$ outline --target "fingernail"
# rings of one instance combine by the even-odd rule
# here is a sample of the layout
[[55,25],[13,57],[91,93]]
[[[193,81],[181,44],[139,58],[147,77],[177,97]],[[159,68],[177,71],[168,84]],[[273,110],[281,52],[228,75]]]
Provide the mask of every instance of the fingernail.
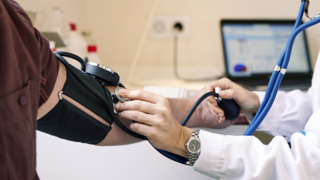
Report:
[[221,125],[222,121],[222,120],[218,120],[218,121]]
[[126,91],[125,89],[120,89],[119,92],[120,95],[125,95]]
[[222,114],[220,113],[218,113],[219,118],[223,117],[222,116]]
[[116,104],[115,108],[117,109],[120,108],[120,104]]
[[219,121],[222,121],[222,117],[219,117]]

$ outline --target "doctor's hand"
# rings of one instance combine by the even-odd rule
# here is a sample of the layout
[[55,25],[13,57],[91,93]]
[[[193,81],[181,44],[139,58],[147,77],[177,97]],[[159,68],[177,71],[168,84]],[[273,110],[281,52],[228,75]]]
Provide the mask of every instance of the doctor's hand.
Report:
[[188,157],[186,149],[184,145],[188,140],[192,133],[192,130],[186,127],[181,126],[177,120],[174,117],[171,112],[168,100],[163,97],[146,91],[140,90],[131,91],[129,90],[120,90],[120,95],[127,98],[132,100],[122,103],[118,103],[115,108],[119,113],[120,118],[130,119],[134,121],[130,124],[130,129],[149,138],[149,140],[156,148],[168,151],[186,157]]
[[[219,93],[219,96],[224,99],[234,99],[236,102],[240,107],[240,113],[256,113],[258,110],[260,106],[260,101],[258,96],[254,93],[246,89],[226,78],[222,78],[222,79],[212,82],[206,85],[205,90],[206,88],[206,92],[215,91],[215,87],[219,87],[222,89]],[[213,96],[211,96],[206,99],[214,106],[210,106],[211,111],[216,114],[218,115],[220,123],[221,121],[222,123],[225,119],[223,110],[219,107],[217,102]]]
[[[186,125],[189,127],[196,127],[217,128],[224,128],[234,124],[246,124],[248,123],[245,116],[241,114],[237,119],[233,120],[223,121],[225,120],[224,115],[224,113],[222,109],[217,109],[217,103],[213,96],[209,96],[213,98],[211,99],[207,98],[201,102],[190,119]],[[215,87],[210,86],[210,83],[203,88],[203,89],[198,92],[196,96],[190,98],[191,103],[192,105],[202,96],[206,93],[213,90]]]

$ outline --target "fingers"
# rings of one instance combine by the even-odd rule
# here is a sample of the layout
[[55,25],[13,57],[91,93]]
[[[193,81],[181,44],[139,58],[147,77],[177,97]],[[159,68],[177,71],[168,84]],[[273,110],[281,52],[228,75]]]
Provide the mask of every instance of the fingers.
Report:
[[121,96],[128,98],[132,100],[141,100],[153,103],[156,103],[162,100],[163,97],[143,90],[131,90],[121,89],[119,92]]
[[152,131],[152,127],[145,124],[134,122],[130,124],[130,129],[137,133],[145,136],[148,137],[151,135]]
[[115,109],[119,112],[121,112],[127,110],[133,110],[143,112],[149,114],[156,114],[159,107],[158,106],[154,106],[152,103],[138,100],[133,100],[135,101],[129,101],[122,103],[118,103],[115,107]]
[[158,119],[154,118],[154,116],[149,114],[146,114],[142,112],[136,111],[127,110],[120,113],[119,112],[119,117],[121,118],[128,119],[142,123],[143,123],[150,126],[157,125],[158,123]]
[[234,89],[226,89],[228,90],[223,90],[219,92],[219,96],[224,99],[234,99],[235,98],[235,94]]
[[219,122],[220,123],[222,123],[225,119],[224,115],[224,111],[220,108],[217,106],[212,105],[210,102],[207,102],[207,106],[208,104],[209,109],[212,114]]
[[[205,93],[208,92],[212,92],[216,91],[213,89],[218,86],[218,82],[216,81],[215,81],[211,83],[206,85],[204,88]],[[207,101],[209,101],[211,103],[215,104],[217,103],[214,97],[215,96],[209,96],[208,98],[207,96]]]
[[[234,83],[228,79],[227,78],[224,78],[220,79],[216,81],[214,81],[206,85],[204,89],[205,89],[205,92],[214,92],[216,87],[220,87],[222,90],[227,89],[232,89],[230,88],[234,86]],[[215,97],[211,96],[207,98],[208,101],[212,103],[216,103]]]

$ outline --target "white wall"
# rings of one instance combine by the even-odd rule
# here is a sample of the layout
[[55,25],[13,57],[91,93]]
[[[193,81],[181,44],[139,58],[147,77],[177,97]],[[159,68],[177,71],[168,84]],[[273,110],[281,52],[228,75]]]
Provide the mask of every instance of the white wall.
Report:
[[[284,0],[279,1],[277,0],[222,0],[161,0],[156,11],[156,15],[186,15],[190,17],[191,31],[190,37],[186,39],[181,39],[179,46],[179,63],[180,67],[192,67],[196,66],[200,69],[207,67],[218,67],[218,69],[224,69],[219,23],[222,18],[295,18],[299,9],[300,1]],[[87,14],[86,18],[87,28],[94,29],[94,37],[98,42],[100,49],[99,53],[105,63],[113,67],[127,67],[133,58],[136,49],[145,23],[153,1],[149,0],[129,1],[125,0],[107,1],[92,0],[87,2]],[[140,66],[163,67],[172,67],[172,54],[173,44],[171,39],[155,39],[147,38],[145,43],[138,63]],[[308,29],[308,39],[310,46],[311,57],[313,65],[316,59],[319,47],[318,42],[319,38],[316,34],[318,28],[314,27]],[[165,73],[150,74],[149,72],[136,71],[137,76],[141,75],[151,77],[173,77],[172,71],[168,71],[169,75]],[[311,1],[310,14],[315,15],[318,13],[319,1]],[[213,68],[206,68],[203,73],[208,75],[212,74]],[[127,71],[123,71],[121,75],[125,77]],[[189,74],[181,74],[186,76]]]
[[[295,19],[300,5],[300,1],[284,0],[279,1],[277,0],[226,0],[222,1],[214,0],[160,0],[155,15],[186,15],[190,17],[190,25],[191,33],[189,38],[181,39],[179,43],[179,64],[181,69],[186,68],[186,70],[182,70],[182,76],[188,76],[190,67],[194,71],[199,71],[206,76],[211,76],[213,71],[224,70],[223,58],[220,33],[219,27],[219,23],[222,18],[277,18],[284,19],[291,18]],[[27,10],[31,10],[39,12],[35,27],[40,27],[50,14],[50,9],[54,6],[60,6],[63,10],[65,14],[64,19],[70,22],[76,22],[79,26],[79,30],[91,30],[98,45],[98,52],[104,64],[114,68],[120,74],[122,79],[126,78],[128,68],[133,58],[150,10],[154,1],[152,0],[137,0],[133,1],[125,0],[18,0],[18,2]],[[155,78],[172,78],[173,74],[171,69],[173,44],[172,39],[157,39],[147,38],[143,47],[138,64],[139,71],[136,71],[135,75],[144,77]],[[317,33],[319,25],[307,29],[307,36],[309,43],[312,64],[314,67],[319,48],[319,37]],[[310,16],[318,14],[319,1],[312,1],[310,7]],[[164,70],[158,68],[170,69],[165,73],[160,73]],[[154,68],[155,70],[150,73],[150,68]]]

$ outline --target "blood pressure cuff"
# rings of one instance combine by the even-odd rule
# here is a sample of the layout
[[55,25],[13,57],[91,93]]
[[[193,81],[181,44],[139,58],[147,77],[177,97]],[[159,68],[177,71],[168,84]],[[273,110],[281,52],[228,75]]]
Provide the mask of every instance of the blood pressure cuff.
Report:
[[[96,144],[102,141],[106,137],[112,126],[107,126],[79,109],[65,99],[61,99],[53,109],[43,117],[37,121],[37,129],[41,131],[63,139],[92,144]],[[98,81],[91,76],[79,70],[66,62],[61,62],[65,65],[67,73],[67,77],[65,85],[63,89],[63,94],[73,99],[112,125],[113,121],[106,109],[106,105],[103,103],[85,87],[83,85],[78,78],[81,77],[83,82],[87,83],[108,100],[111,101],[111,97],[110,92],[103,87]],[[74,73],[80,75],[75,77]]]

